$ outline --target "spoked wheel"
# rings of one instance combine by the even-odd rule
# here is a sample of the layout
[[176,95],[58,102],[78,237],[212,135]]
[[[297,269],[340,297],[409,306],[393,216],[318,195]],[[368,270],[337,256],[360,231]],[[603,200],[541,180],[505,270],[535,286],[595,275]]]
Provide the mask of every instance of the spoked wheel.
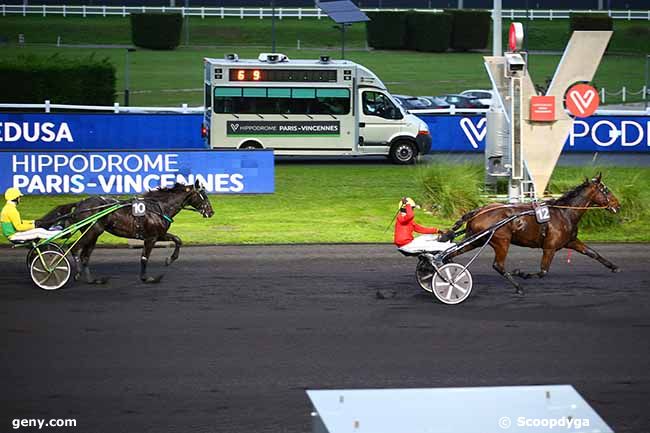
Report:
[[440,267],[432,279],[433,293],[438,300],[443,303],[452,305],[461,303],[469,297],[473,286],[473,282],[471,274],[464,266],[456,263],[449,263]]
[[37,254],[33,260],[30,267],[30,274],[33,281],[40,288],[46,290],[56,290],[62,287],[69,281],[71,274],[71,266],[66,256],[59,251],[41,251],[40,255]]
[[432,293],[432,280],[435,274],[435,270],[431,264],[428,260],[424,258],[420,258],[417,265],[416,270],[416,278],[418,283],[422,289],[429,293]]
[[[38,247],[41,252],[46,251],[55,251],[64,254],[63,250],[58,244],[54,243],[48,243]],[[27,255],[26,262],[28,269],[30,268],[33,261],[35,257],[39,257],[36,248],[32,248]]]

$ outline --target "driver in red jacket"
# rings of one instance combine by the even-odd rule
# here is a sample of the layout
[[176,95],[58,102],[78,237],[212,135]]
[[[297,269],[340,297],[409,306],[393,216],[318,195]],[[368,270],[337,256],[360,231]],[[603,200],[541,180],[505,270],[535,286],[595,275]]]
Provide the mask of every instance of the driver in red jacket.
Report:
[[[448,233],[443,233],[446,242],[441,242],[438,229],[434,227],[425,227],[416,223],[413,209],[418,207],[411,198],[406,197],[401,200],[399,205],[400,207],[396,220],[394,235],[394,244],[401,250],[408,253],[414,253],[436,251],[443,251],[453,244],[448,241]],[[413,233],[416,232],[423,235],[414,238]]]

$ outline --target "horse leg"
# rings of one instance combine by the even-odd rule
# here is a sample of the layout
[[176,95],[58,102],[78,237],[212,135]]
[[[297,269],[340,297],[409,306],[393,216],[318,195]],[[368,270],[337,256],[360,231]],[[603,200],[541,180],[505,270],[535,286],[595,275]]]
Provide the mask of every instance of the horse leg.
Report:
[[493,264],[493,269],[494,269],[514,286],[517,294],[523,295],[523,289],[521,285],[516,282],[510,273],[506,271],[505,264],[506,259],[510,243],[509,244],[509,239],[497,240],[493,239],[491,242],[491,245],[495,252],[495,258]]
[[81,267],[80,271],[85,277],[87,284],[104,284],[108,281],[108,277],[98,278],[93,278],[90,270],[89,263],[90,257],[95,247],[97,241],[101,233],[91,233],[86,234],[84,243],[81,250],[80,256],[80,261]]
[[152,250],[154,245],[155,245],[156,239],[148,239],[144,241],[144,243],[140,264],[140,278],[142,282],[147,283],[159,283],[162,279],[164,275],[160,275],[156,277],[151,277],[147,276],[146,270],[148,261]]
[[518,269],[512,271],[511,274],[514,276],[520,277],[524,279],[537,278],[543,278],[547,274],[556,251],[555,249],[544,249],[541,264],[541,271],[537,273],[529,273],[523,272]]
[[620,272],[620,268],[601,256],[601,255],[594,250],[589,247],[581,241],[576,239],[567,244],[566,247],[574,250],[591,258],[596,260],[608,268],[614,273]]
[[174,250],[171,256],[165,259],[165,265],[168,266],[178,259],[181,245],[182,247],[182,242],[180,238],[170,233],[165,233],[164,235],[158,238],[158,241],[170,241],[174,242],[175,246]]
[[75,269],[74,280],[77,281],[81,278],[82,274],[81,255],[81,248],[79,245],[75,246],[71,252],[72,257],[73,257]]

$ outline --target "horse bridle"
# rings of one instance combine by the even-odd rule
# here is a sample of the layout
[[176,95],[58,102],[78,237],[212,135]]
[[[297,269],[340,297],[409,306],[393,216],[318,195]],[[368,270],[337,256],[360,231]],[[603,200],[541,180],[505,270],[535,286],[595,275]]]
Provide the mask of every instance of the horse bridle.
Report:
[[[209,199],[206,193],[206,188],[202,185],[198,188],[192,186],[192,194],[189,194],[184,200],[181,206],[181,210],[187,210],[200,213],[205,216],[205,212],[207,211],[207,203],[209,203]],[[202,201],[201,209],[197,209],[187,205],[191,197],[196,191],[199,195],[199,196]]]
[[609,207],[610,200],[609,197],[609,190],[607,186],[603,183],[599,181],[597,185],[598,191],[604,195],[607,207]]

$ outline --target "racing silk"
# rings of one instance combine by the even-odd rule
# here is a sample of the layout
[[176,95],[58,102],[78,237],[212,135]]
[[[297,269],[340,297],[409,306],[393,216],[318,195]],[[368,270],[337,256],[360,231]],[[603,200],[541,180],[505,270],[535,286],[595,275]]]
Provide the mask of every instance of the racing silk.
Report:
[[24,231],[34,229],[34,221],[22,220],[17,208],[16,203],[12,201],[8,201],[2,209],[0,216],[0,222],[4,236],[8,237],[14,234],[18,231]]
[[396,246],[401,247],[409,243],[414,239],[413,232],[424,234],[434,234],[438,232],[438,228],[419,226],[414,220],[414,213],[410,203],[405,206],[406,213],[399,211],[397,218],[394,231],[394,242]]

